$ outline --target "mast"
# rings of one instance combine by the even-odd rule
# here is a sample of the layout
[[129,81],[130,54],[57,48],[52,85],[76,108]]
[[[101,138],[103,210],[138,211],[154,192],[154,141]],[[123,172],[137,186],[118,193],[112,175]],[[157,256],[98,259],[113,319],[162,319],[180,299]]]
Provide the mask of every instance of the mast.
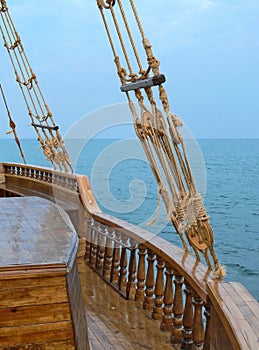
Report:
[[49,107],[46,102],[40,87],[36,76],[30,64],[19,35],[15,27],[11,17],[5,0],[0,0],[0,12],[2,24],[0,29],[3,39],[4,45],[7,51],[15,74],[16,80],[20,88],[27,109],[31,124],[35,131],[37,138],[41,145],[40,147],[45,155],[47,160],[51,162],[54,168],[65,172],[73,172],[72,165],[62,137],[59,131],[59,127],[55,123],[53,115]]
[[[150,42],[146,36],[135,5],[134,0],[97,0],[97,5],[99,9],[113,54],[118,76],[121,83],[121,91],[125,93],[133,118],[135,130],[145,152],[159,189],[158,194],[164,201],[168,216],[180,237],[185,251],[189,251],[188,245],[194,250],[197,260],[203,255],[210,270],[214,264],[214,273],[221,278],[225,275],[224,267],[220,266],[214,248],[214,235],[203,203],[201,194],[197,191],[183,138],[180,132],[180,128],[183,124],[179,117],[171,111],[168,96],[163,84],[166,80],[165,76],[160,72],[160,62],[154,54]],[[136,34],[140,37],[142,44],[142,53],[138,52],[135,38]],[[138,34],[134,33],[131,28],[138,28]],[[133,23],[129,21],[128,17],[133,18]],[[134,105],[136,100],[138,108]],[[145,59],[141,59],[144,55]]]

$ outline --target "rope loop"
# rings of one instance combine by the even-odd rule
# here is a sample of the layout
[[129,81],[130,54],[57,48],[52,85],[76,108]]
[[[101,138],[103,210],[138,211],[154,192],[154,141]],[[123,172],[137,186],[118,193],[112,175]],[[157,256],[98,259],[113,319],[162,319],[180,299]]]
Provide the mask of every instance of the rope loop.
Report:
[[117,0],[97,0],[97,4],[99,8],[99,9],[106,8],[104,9],[109,9],[115,5],[116,1]]
[[9,11],[8,10],[8,8],[5,0],[1,0],[1,7],[0,11],[3,12]]

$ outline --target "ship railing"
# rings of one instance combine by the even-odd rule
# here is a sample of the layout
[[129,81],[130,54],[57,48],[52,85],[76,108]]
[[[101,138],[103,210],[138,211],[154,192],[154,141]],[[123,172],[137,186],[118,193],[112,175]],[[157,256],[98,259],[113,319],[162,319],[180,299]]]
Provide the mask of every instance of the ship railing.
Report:
[[42,185],[43,184],[54,186],[54,187],[69,190],[74,192],[78,192],[78,187],[76,177],[75,175],[71,174],[62,173],[54,171],[52,169],[41,167],[37,167],[33,165],[25,165],[13,163],[1,163],[0,173],[1,172],[6,175],[9,179],[14,178],[12,179],[18,178],[29,179],[34,182]]
[[214,350],[225,349],[234,350],[259,349],[259,304],[240,283],[222,282],[209,270],[191,254],[187,254],[181,249],[160,237],[134,225],[101,212],[97,204],[88,179],[84,176],[78,176],[77,180],[82,203],[85,209],[85,259],[89,266],[107,283],[126,299],[130,299],[142,305],[152,319],[159,321],[161,331],[170,331],[170,341],[174,348]]
[[[0,170],[1,182],[6,182],[6,188],[10,187],[19,189],[23,192],[23,187],[36,189],[39,195],[58,196],[69,202],[80,197],[81,205],[79,219],[77,223],[79,234],[84,245],[84,258],[87,263],[105,282],[109,284],[123,297],[141,304],[154,320],[158,320],[161,331],[169,331],[171,344],[178,349],[251,349],[258,349],[259,329],[258,331],[259,309],[258,304],[242,285],[238,283],[218,281],[206,268],[201,262],[197,262],[192,254],[185,254],[183,250],[145,230],[101,212],[95,200],[88,178],[84,176],[61,174],[48,169],[34,166],[3,163]],[[49,189],[54,187],[55,191]]]

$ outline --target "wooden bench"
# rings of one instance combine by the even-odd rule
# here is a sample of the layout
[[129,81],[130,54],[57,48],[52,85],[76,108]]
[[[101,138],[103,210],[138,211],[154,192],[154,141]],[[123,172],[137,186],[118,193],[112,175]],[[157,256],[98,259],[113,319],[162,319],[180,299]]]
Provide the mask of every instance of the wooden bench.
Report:
[[0,349],[41,349],[45,348],[58,349],[71,349],[89,350],[87,328],[76,260],[76,256],[78,245],[78,238],[72,224],[63,209],[44,199],[36,197],[29,197],[19,198],[0,198],[1,216],[0,249]]
[[[214,283],[210,282],[208,285],[208,295],[213,305],[211,309],[211,350],[218,349],[253,350],[259,350],[259,304],[240,283],[232,282]],[[231,339],[228,347],[226,347],[227,338]],[[223,323],[224,327],[218,327],[219,323]]]

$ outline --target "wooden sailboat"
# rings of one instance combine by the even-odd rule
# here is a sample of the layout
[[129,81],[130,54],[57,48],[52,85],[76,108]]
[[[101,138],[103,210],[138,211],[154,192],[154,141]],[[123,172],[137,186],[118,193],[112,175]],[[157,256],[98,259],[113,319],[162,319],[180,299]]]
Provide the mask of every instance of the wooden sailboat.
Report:
[[[25,164],[1,163],[0,171],[1,215],[0,302],[0,349],[194,349],[257,349],[259,345],[259,305],[241,284],[221,281],[224,273],[218,262],[213,243],[213,235],[207,215],[193,181],[191,170],[179,130],[181,122],[171,111],[163,84],[165,77],[159,70],[159,62],[153,54],[151,46],[145,35],[133,0],[130,3],[142,37],[149,68],[144,69],[136,50],[122,1],[97,1],[114,55],[122,90],[126,94],[133,116],[135,128],[151,165],[170,218],[183,243],[183,250],[149,232],[104,213],[99,208],[87,177],[74,174],[70,159],[58,127],[40,89],[10,15],[5,1],[1,0],[2,35],[27,107],[30,120],[46,158],[52,163],[54,170]],[[139,73],[134,73],[117,21],[115,10],[120,12],[139,67]],[[128,68],[128,72],[120,63],[106,19],[106,11],[111,13]],[[162,107],[158,107],[152,89],[158,89]],[[137,98],[139,110],[133,104],[132,96]],[[188,245],[194,250],[194,256],[188,252]],[[160,176],[159,161],[165,176]],[[168,126],[163,118],[164,112],[167,118]],[[202,263],[200,256],[204,257],[206,264]]]

